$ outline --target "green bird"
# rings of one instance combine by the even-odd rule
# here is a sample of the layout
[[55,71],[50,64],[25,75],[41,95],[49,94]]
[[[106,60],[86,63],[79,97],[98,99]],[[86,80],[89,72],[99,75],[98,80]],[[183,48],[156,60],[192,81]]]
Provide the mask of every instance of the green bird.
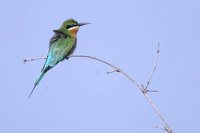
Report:
[[90,23],[79,23],[73,19],[69,19],[65,21],[58,30],[53,30],[54,34],[54,36],[50,39],[48,55],[47,56],[46,61],[37,80],[36,81],[32,90],[29,96],[29,98],[30,98],[37,85],[38,85],[45,74],[45,73],[51,69],[61,61],[65,60],[63,59],[68,59],[69,57],[74,51],[76,47],[77,37],[77,33],[81,25],[82,26]]

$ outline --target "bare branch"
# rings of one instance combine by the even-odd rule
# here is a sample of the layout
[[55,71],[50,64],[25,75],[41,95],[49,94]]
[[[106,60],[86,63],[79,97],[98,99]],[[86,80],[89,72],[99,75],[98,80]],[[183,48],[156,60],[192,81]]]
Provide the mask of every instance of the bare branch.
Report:
[[[69,58],[76,57],[83,58],[87,58],[95,60],[105,64],[109,66],[114,69],[113,72],[120,72],[122,74],[129,79],[132,83],[136,85],[137,88],[142,89],[140,86],[140,84],[138,83],[133,79],[126,73],[117,67],[108,62],[105,61],[98,58],[92,56],[82,55],[71,55],[73,56],[69,56]],[[23,60],[25,64],[27,61],[33,61],[42,59],[46,59],[46,57],[37,57],[39,58],[35,58],[25,59]],[[108,72],[108,74],[112,73],[112,72]]]
[[158,60],[159,52],[160,54],[160,50],[159,46],[160,48],[160,43],[158,43],[157,52],[156,50],[156,55],[154,63],[153,68],[151,72],[148,80],[147,79],[147,83],[145,89],[147,89],[152,79],[154,73],[157,67]]
[[[154,61],[153,69],[151,73],[147,82],[147,84],[145,88],[142,84],[140,84],[132,78],[125,72],[121,69],[116,66],[111,64],[111,63],[108,62],[95,57],[84,55],[73,55],[68,57],[71,58],[76,58],[74,57],[82,58],[86,58],[98,61],[111,67],[112,69],[113,67],[113,71],[109,72],[106,73],[109,74],[114,72],[118,72],[122,74],[124,76],[135,85],[137,89],[139,89],[149,102],[152,107],[157,115],[158,115],[161,121],[163,122],[164,126],[164,127],[160,129],[164,129],[167,133],[173,133],[173,131],[167,123],[161,113],[156,106],[152,100],[149,96],[147,92],[158,92],[154,90],[149,90],[147,89],[151,81],[153,75],[156,69],[157,64],[158,60],[158,56],[160,51],[159,49],[159,45],[158,43],[158,48],[156,54],[155,63]],[[36,58],[24,59],[24,63],[26,63],[28,61],[33,61],[42,59],[46,59],[46,57],[38,57],[40,58]]]

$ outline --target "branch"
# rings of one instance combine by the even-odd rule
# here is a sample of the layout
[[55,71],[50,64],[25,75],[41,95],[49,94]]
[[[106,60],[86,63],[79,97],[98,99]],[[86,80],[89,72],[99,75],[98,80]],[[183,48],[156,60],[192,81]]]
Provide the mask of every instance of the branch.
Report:
[[[109,74],[115,72],[119,72],[125,76],[127,78],[135,85],[136,85],[136,87],[141,89],[142,92],[142,88],[141,88],[139,83],[138,83],[134,80],[127,74],[123,71],[117,67],[108,62],[105,61],[98,58],[92,56],[82,55],[72,55],[68,57],[71,58],[77,57],[82,58],[87,58],[95,60],[107,65],[114,69],[112,72],[107,72],[107,74]],[[42,59],[46,59],[46,57],[37,57],[39,58],[34,58],[24,59],[23,62],[25,63],[29,61],[33,61]]]
[[[173,131],[167,123],[161,113],[156,106],[152,100],[149,96],[147,92],[157,92],[152,90],[147,90],[148,87],[151,81],[153,75],[156,69],[157,64],[158,60],[158,56],[160,51],[159,49],[159,45],[158,43],[158,48],[156,54],[157,52],[156,56],[155,61],[152,72],[151,73],[148,82],[147,80],[147,84],[145,88],[143,85],[141,85],[136,81],[132,78],[125,72],[121,69],[116,66],[111,64],[111,63],[108,62],[92,56],[82,55],[73,55],[68,57],[71,58],[86,58],[98,61],[99,62],[100,62],[109,66],[114,69],[112,70],[114,71],[108,72],[106,73],[109,74],[116,72],[120,73],[124,76],[130,81],[131,81],[132,84],[136,86],[136,88],[138,88],[147,99],[154,110],[159,117],[162,122],[163,122],[164,126],[162,129],[163,129],[168,133],[173,133]],[[35,58],[25,59],[23,60],[24,62],[25,63],[29,61],[33,61],[42,59],[46,59],[46,57],[38,57],[40,58]]]

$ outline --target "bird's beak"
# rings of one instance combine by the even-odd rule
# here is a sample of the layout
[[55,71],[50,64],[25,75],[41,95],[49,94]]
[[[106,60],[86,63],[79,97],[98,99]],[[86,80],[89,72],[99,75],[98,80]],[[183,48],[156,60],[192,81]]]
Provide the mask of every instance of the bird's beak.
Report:
[[83,23],[78,23],[78,26],[81,26],[86,25],[91,23],[81,22]]

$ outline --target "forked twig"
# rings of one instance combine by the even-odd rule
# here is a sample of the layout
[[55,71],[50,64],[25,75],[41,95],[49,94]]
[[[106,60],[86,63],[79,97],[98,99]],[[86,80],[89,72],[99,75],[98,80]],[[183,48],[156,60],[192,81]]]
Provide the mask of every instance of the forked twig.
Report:
[[[156,54],[157,52],[156,56],[152,72],[151,72],[148,82],[147,80],[147,84],[145,88],[144,86],[140,84],[132,78],[125,72],[123,70],[108,62],[95,57],[84,55],[73,55],[68,57],[71,58],[76,58],[74,57],[83,58],[87,58],[95,60],[107,65],[111,67],[112,69],[113,67],[113,71],[109,72],[106,73],[109,74],[110,74],[114,72],[118,72],[120,73],[133,83],[136,87],[137,88],[138,88],[147,99],[152,107],[153,107],[154,110],[161,120],[163,122],[164,126],[162,129],[163,129],[168,133],[173,133],[173,131],[169,126],[162,115],[158,109],[155,105],[151,98],[149,97],[148,92],[154,92],[153,90],[149,90],[147,89],[151,81],[153,75],[155,71],[157,65],[159,52],[160,52],[159,48],[159,44],[158,43],[158,48]],[[23,60],[24,62],[25,63],[29,61],[33,61],[42,59],[46,59],[46,57],[38,57],[40,58],[35,58],[25,59]]]

